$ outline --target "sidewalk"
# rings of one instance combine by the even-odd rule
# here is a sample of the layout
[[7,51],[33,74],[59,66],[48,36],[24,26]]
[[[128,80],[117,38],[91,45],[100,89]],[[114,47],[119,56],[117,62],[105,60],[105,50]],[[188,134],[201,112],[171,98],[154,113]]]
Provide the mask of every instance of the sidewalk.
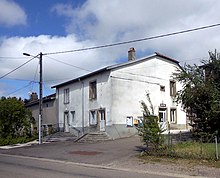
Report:
[[56,160],[59,160],[77,163],[97,165],[98,166],[104,166],[112,168],[117,168],[142,171],[160,172],[165,173],[187,175],[195,176],[216,177],[220,177],[220,169],[210,168],[205,167],[201,166],[196,166],[190,167],[190,165],[177,165],[171,162],[165,164],[159,162],[153,161],[146,163],[138,158],[142,145],[138,136],[133,136],[133,137],[111,141],[105,141],[107,142],[89,144],[85,143],[81,144],[70,141],[60,141],[56,142],[46,143],[40,145],[35,142],[30,145],[28,144],[22,147],[14,147],[10,149],[4,149],[0,148],[0,153],[14,155],[18,155]]

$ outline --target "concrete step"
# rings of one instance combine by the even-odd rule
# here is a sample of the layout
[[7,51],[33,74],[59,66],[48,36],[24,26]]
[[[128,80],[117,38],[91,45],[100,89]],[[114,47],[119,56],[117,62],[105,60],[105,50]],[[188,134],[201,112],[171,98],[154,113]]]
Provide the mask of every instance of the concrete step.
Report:
[[67,141],[67,140],[69,141],[73,141],[77,139],[77,136],[72,133],[66,132],[56,132],[56,133],[49,135],[43,138],[45,139],[42,139],[46,142],[50,142],[63,141]]
[[113,140],[104,132],[91,132],[87,134],[76,142],[80,143],[92,143],[101,142],[109,140]]

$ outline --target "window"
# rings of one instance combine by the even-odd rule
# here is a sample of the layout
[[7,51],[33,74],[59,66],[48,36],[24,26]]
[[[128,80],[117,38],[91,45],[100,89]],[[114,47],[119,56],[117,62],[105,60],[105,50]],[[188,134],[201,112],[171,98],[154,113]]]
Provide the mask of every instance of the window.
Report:
[[177,119],[177,112],[176,108],[171,108],[170,111],[170,122],[172,123],[176,123]]
[[164,91],[165,93],[165,86],[160,85],[160,91]]
[[176,94],[176,81],[171,80],[170,83],[170,96],[175,96]]
[[127,116],[126,121],[127,127],[133,127],[133,117],[131,116]]
[[90,118],[90,125],[97,125],[97,114],[95,113],[98,113],[94,110],[92,111],[90,111],[89,120]]
[[164,108],[159,108],[159,122],[164,122],[162,123],[166,122],[166,109]]
[[76,111],[71,111],[72,119],[72,127],[75,127],[76,125],[75,112]]
[[96,87],[96,81],[92,81],[94,82],[90,82],[89,87],[89,99],[96,99],[97,97],[97,87],[96,89],[97,85]]
[[64,90],[64,104],[70,103],[69,102],[69,88],[65,89]]

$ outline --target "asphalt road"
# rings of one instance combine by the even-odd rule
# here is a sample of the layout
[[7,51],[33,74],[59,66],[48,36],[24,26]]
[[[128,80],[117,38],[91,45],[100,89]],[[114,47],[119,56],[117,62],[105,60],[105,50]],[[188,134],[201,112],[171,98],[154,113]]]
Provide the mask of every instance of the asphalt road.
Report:
[[[113,169],[102,166],[98,166],[86,164],[78,164],[71,162],[45,159],[41,158],[34,158],[21,156],[9,155],[0,154],[0,177],[3,178],[27,178],[25,177],[32,178],[40,178],[44,177],[51,178],[59,178],[61,177],[66,178],[70,177],[79,178],[135,178],[133,177],[140,178],[158,178],[162,175],[156,175],[144,172],[134,172],[131,170]],[[167,178],[170,176],[161,176]]]
[[162,165],[154,163],[152,164],[146,164],[136,157],[138,156],[143,148],[143,144],[138,136],[133,136],[133,137],[98,143],[85,143],[81,144],[70,141],[63,141],[41,144],[42,145],[36,144],[30,146],[18,147],[14,147],[10,149],[4,149],[0,146],[0,177],[117,177],[136,177],[134,178],[143,177],[179,177],[183,178],[190,177],[197,175],[207,175],[202,169],[197,170],[197,169],[189,171],[188,167],[180,167],[177,165]]
[[135,136],[129,138],[103,142],[90,144],[88,143],[79,144],[71,141],[66,141],[49,143],[38,145],[34,145],[27,147],[23,147],[10,149],[6,150],[0,149],[0,153],[4,153],[8,154],[19,155],[42,158],[54,159],[59,160],[63,160],[80,163],[84,163],[100,165],[106,165],[111,164],[116,161],[122,161],[129,159],[130,157],[134,157],[139,154],[139,150],[143,145],[140,141],[139,136]]

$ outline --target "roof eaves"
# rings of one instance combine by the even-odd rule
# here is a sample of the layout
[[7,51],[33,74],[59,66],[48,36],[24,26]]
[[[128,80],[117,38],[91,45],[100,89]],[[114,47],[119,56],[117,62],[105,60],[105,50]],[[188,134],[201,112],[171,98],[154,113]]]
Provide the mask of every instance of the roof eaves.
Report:
[[164,58],[179,65],[179,62],[176,60],[166,56],[160,53],[156,52],[154,54],[147,56],[144,57],[139,59],[126,62],[125,63],[117,64],[105,67],[95,71],[79,77],[65,82],[61,83],[57,85],[52,86],[51,88],[55,88],[63,86],[77,81],[81,80],[85,78],[99,73],[105,71],[121,67],[135,63],[142,62],[144,60],[150,59],[151,58],[157,56]]
[[[53,94],[43,97],[43,103],[49,101],[55,100],[56,98],[56,93],[53,93]],[[25,104],[26,107],[31,106],[38,104],[39,104],[39,99],[32,101]]]
[[158,52],[155,52],[156,55],[160,57],[164,58],[172,62],[179,64],[179,61],[178,61],[174,59],[164,55]]
[[146,56],[142,58],[134,60],[119,64],[117,64],[107,67],[108,70],[113,69],[120,67],[121,67],[131,64],[143,61],[144,60],[149,59],[156,56],[156,54],[151,54],[153,55]]
[[63,86],[68,84],[73,83],[77,81],[79,81],[83,79],[94,75],[102,72],[105,71],[109,70],[108,67],[103,67],[105,68],[102,68],[93,72],[89,73],[73,79],[59,84],[53,86],[50,88],[55,88]]

